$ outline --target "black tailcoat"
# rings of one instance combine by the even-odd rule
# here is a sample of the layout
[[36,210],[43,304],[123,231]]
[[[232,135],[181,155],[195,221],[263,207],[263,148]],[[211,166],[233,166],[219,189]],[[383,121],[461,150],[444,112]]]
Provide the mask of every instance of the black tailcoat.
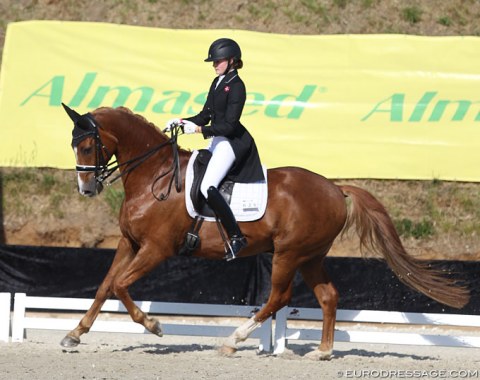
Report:
[[[246,90],[243,82],[238,75],[238,73],[235,69],[227,74],[216,89],[215,88],[218,78],[217,76],[213,81],[208,94],[206,102],[201,112],[193,117],[185,118],[202,127],[202,133],[205,139],[214,136],[224,136],[229,140],[235,155],[236,159],[226,178],[230,180],[243,183],[259,181],[264,179],[262,167],[256,145],[253,138],[244,126],[241,124],[240,119],[246,99]],[[210,121],[211,125],[207,126]]]

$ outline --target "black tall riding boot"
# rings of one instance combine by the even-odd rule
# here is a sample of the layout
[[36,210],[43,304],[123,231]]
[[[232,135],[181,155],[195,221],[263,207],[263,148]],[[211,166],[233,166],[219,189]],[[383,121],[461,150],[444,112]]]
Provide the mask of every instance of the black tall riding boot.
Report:
[[227,261],[234,259],[236,255],[243,247],[247,246],[247,242],[240,229],[230,207],[215,187],[211,186],[208,190],[208,199],[207,201],[209,205],[219,219],[227,233],[230,241],[226,249],[226,255],[225,257]]

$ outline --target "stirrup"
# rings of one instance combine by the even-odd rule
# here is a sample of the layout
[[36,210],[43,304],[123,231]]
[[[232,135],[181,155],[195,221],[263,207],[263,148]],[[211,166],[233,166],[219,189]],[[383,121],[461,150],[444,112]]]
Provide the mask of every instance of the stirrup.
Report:
[[230,241],[226,241],[225,244],[225,252],[226,250],[225,259],[226,261],[230,261],[236,258],[236,255],[240,250],[248,245],[246,238],[243,236],[239,237],[235,236],[230,239]]

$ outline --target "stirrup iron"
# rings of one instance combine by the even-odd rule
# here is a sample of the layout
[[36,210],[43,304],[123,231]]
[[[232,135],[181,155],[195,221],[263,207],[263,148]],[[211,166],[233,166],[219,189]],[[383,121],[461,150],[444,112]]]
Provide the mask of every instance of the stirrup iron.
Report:
[[236,258],[236,255],[240,250],[248,245],[246,238],[243,236],[234,236],[229,240],[225,239],[225,252],[226,250],[225,259],[226,261],[230,261]]

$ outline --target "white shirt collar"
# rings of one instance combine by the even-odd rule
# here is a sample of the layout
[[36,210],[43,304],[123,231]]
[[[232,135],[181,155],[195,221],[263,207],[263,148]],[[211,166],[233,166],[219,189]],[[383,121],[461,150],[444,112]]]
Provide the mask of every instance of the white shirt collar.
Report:
[[221,75],[220,77],[219,75],[215,88],[216,89],[223,79],[224,79],[225,75]]

